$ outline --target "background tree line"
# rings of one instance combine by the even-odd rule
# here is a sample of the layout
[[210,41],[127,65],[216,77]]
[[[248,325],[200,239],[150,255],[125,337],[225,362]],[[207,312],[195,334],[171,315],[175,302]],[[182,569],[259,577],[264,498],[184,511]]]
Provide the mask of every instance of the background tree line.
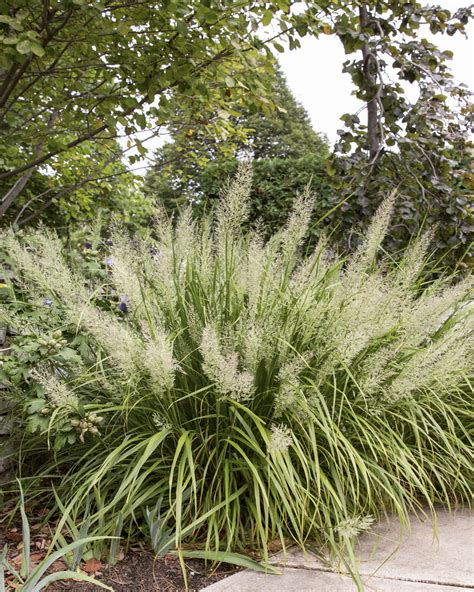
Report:
[[[255,158],[255,185],[252,193],[254,218],[261,218],[268,233],[280,225],[296,195],[309,181],[319,197],[317,217],[327,216],[314,235],[327,225],[342,250],[352,249],[383,196],[395,188],[399,194],[397,211],[386,247],[395,252],[424,225],[436,228],[436,247],[449,265],[469,265],[473,234],[471,146],[472,109],[468,89],[454,83],[448,67],[450,56],[422,37],[423,27],[440,34],[462,34],[472,14],[469,8],[452,13],[438,6],[426,6],[419,2],[304,2],[274,1],[170,0],[163,2],[61,0],[0,2],[0,224],[21,227],[42,222],[64,229],[95,219],[100,211],[106,220],[112,214],[137,228],[148,223],[156,197],[164,200],[170,212],[187,200],[200,207],[212,202],[245,151]],[[303,35],[336,35],[342,43],[348,58],[343,67],[352,77],[356,96],[365,102],[367,115],[347,114],[333,153],[325,140],[313,130],[304,109],[296,103],[275,63],[274,53],[297,48]],[[154,163],[142,189],[140,180],[128,168],[149,155],[143,138],[166,132],[172,139],[153,156]],[[411,104],[404,93],[407,83],[418,87],[418,99]]]

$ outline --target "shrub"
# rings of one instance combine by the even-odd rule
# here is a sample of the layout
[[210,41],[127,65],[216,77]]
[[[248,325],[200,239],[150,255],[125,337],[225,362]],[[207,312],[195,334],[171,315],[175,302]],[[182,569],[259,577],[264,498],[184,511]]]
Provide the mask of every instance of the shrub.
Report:
[[[174,545],[180,550],[190,545],[213,553],[259,549],[265,559],[271,540],[304,545],[314,540],[322,549],[339,553],[345,548],[348,564],[353,564],[352,539],[386,511],[393,511],[405,524],[408,512],[426,507],[433,512],[438,501],[450,506],[469,498],[471,479],[469,413],[472,403],[473,321],[472,277],[452,285],[440,279],[427,284],[424,272],[429,236],[415,240],[398,264],[379,256],[394,200],[393,195],[380,208],[361,247],[347,262],[334,258],[323,241],[305,258],[298,253],[309,223],[313,201],[307,193],[299,197],[285,228],[265,242],[257,232],[243,232],[251,181],[250,169],[243,165],[213,216],[196,223],[185,209],[174,228],[163,213],[157,217],[155,242],[131,237],[115,229],[107,274],[88,278],[66,263],[58,238],[42,231],[25,242],[11,234],[1,240],[26,301],[33,309],[47,300],[48,322],[36,328],[50,334],[60,329],[77,355],[64,362],[47,356],[27,378],[36,389],[35,401],[24,400],[23,421],[38,409],[45,421],[38,434],[24,438],[22,450],[43,451],[60,435],[56,450],[33,472],[36,477],[57,475],[59,496],[79,514],[90,503],[89,533],[116,536],[119,524],[130,536],[144,530],[146,509],[161,499],[160,525],[174,533]],[[11,308],[3,307],[10,323],[22,325]],[[64,430],[74,435],[68,445]]]

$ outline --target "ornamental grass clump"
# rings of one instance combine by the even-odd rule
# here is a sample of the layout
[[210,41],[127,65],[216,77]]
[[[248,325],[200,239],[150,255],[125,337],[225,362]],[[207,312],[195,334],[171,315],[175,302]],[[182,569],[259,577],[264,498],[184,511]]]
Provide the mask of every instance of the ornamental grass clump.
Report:
[[[212,216],[196,221],[188,208],[174,224],[160,211],[156,217],[154,240],[135,238],[115,228],[103,274],[92,279],[67,263],[60,240],[43,230],[24,241],[11,234],[1,239],[24,301],[35,308],[48,298],[48,326],[37,328],[43,333],[60,329],[77,357],[59,363],[57,354],[43,361],[28,381],[38,381],[37,403],[25,400],[25,417],[41,409],[43,424],[22,442],[25,450],[54,449],[33,476],[52,478],[63,504],[76,509],[78,517],[88,505],[90,534],[117,535],[117,523],[129,537],[144,531],[146,513],[160,500],[160,518],[172,532],[174,548],[226,553],[258,549],[265,560],[270,542],[316,544],[322,552],[342,553],[353,567],[353,538],[386,512],[394,512],[404,525],[411,510],[435,511],[436,501],[451,507],[470,498],[472,481],[471,432],[474,306],[472,276],[457,282],[426,281],[425,266],[429,236],[416,239],[397,263],[384,258],[381,246],[389,224],[394,195],[383,202],[360,249],[348,260],[339,260],[323,242],[303,257],[302,248],[314,201],[308,192],[298,198],[285,226],[266,243],[258,231],[242,231],[247,212],[252,171],[244,164]],[[74,441],[74,426],[89,413],[102,420]],[[25,326],[10,306],[3,311],[12,325]],[[30,492],[45,482],[33,479]]]

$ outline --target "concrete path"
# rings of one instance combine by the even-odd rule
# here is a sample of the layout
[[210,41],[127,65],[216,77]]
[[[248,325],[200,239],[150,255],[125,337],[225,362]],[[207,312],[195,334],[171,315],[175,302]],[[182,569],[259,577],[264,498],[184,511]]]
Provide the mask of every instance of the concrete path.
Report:
[[[464,508],[451,514],[440,510],[435,531],[431,520],[422,521],[413,517],[410,532],[402,533],[396,521],[380,523],[360,539],[357,549],[366,592],[464,592],[474,589],[474,513]],[[218,582],[206,588],[201,592],[355,592],[356,588],[350,578],[334,573],[319,559],[311,553],[304,554],[298,548],[291,548],[286,555],[280,554],[273,556],[271,563],[281,568],[282,575],[267,575],[246,570]]]

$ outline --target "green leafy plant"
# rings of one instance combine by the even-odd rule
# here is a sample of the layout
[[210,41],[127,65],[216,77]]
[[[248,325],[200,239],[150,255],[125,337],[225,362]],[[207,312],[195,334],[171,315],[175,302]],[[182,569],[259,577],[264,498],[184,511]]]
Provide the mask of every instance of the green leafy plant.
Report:
[[[106,213],[115,212],[132,225],[139,224],[149,212],[149,202],[134,189],[136,177],[127,171],[121,157],[133,165],[147,154],[147,141],[175,121],[175,100],[180,104],[179,122],[186,131],[206,127],[212,136],[243,135],[235,130],[228,118],[235,105],[244,102],[249,106],[267,101],[265,72],[269,65],[266,55],[272,46],[282,49],[278,41],[286,39],[292,48],[298,45],[296,26],[302,18],[291,14],[288,0],[262,4],[247,0],[236,5],[210,3],[199,0],[176,0],[165,5],[161,2],[140,3],[109,0],[94,2],[78,1],[55,4],[47,13],[41,0],[15,0],[15,6],[0,4],[0,116],[4,124],[0,129],[0,223],[25,225],[42,218],[61,227],[82,219],[92,220],[99,211]],[[264,41],[260,29],[261,22],[267,23],[274,18],[279,30]],[[129,136],[126,148],[117,141],[124,133]],[[315,30],[319,25],[319,19],[314,21]]]
[[165,555],[172,545],[174,541],[173,530],[166,527],[166,519],[163,518],[161,514],[161,506],[163,501],[163,497],[160,497],[152,510],[145,508],[145,517],[149,530],[152,547],[157,556]]
[[[24,592],[38,592],[45,589],[52,582],[74,579],[91,583],[108,590],[114,589],[79,571],[71,570],[64,570],[47,574],[49,569],[55,561],[63,558],[68,554],[81,548],[85,545],[99,539],[105,539],[109,537],[84,537],[64,545],[53,552],[54,544],[53,541],[44,559],[35,567],[30,566],[30,529],[25,507],[23,490],[20,482],[18,482],[20,493],[20,509],[22,521],[23,537],[22,563],[19,571],[15,569],[7,559],[8,546],[6,544],[0,556],[0,592],[5,592],[5,570],[15,577],[15,589]],[[52,541],[56,540],[61,527],[61,523]]]
[[[63,325],[89,342],[80,366],[37,368],[30,380],[41,387],[45,401],[55,408],[46,429],[22,439],[22,459],[44,449],[59,427],[56,418],[82,408],[103,418],[99,433],[91,433],[72,446],[65,445],[32,468],[24,460],[20,470],[32,473],[32,490],[57,475],[57,492],[76,523],[89,503],[89,533],[113,536],[119,518],[127,537],[142,535],[147,521],[157,527],[154,541],[171,528],[177,553],[198,552],[212,560],[257,549],[265,564],[270,542],[279,539],[281,546],[318,544],[319,552],[341,557],[357,581],[353,546],[355,537],[385,512],[393,512],[406,525],[409,511],[436,512],[436,501],[451,506],[470,498],[472,469],[470,460],[474,313],[472,278],[428,281],[427,252],[430,236],[418,237],[397,262],[384,256],[381,247],[389,222],[395,196],[384,201],[361,246],[348,261],[336,258],[323,239],[306,257],[299,252],[309,224],[314,200],[307,192],[299,197],[285,227],[266,242],[259,233],[242,230],[249,204],[252,171],[244,164],[214,214],[196,222],[187,208],[174,226],[163,211],[157,216],[155,240],[132,237],[117,229],[113,238],[107,276],[91,281],[66,261],[60,240],[44,231],[24,240],[11,233],[1,239],[26,303],[50,294],[56,305],[49,308],[49,326]],[[161,499],[159,515],[146,512]]]

